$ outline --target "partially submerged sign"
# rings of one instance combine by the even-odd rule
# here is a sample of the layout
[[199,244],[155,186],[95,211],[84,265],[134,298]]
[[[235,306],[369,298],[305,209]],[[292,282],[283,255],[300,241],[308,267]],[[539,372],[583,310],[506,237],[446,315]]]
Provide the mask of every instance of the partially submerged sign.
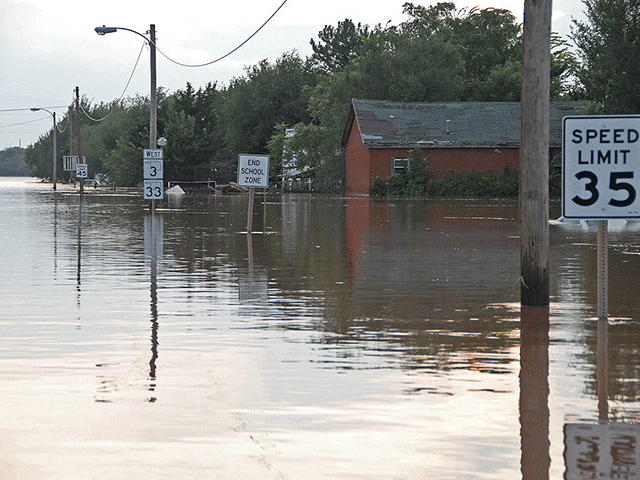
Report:
[[145,149],[143,153],[143,198],[146,200],[160,200],[164,198],[163,165],[163,149]]
[[570,116],[563,119],[562,163],[563,167],[563,217],[571,219],[591,219],[640,218],[640,198],[637,194],[640,190],[640,115],[620,115],[618,116]]
[[237,183],[239,186],[251,188],[267,188],[269,184],[269,156],[262,155],[239,154]]

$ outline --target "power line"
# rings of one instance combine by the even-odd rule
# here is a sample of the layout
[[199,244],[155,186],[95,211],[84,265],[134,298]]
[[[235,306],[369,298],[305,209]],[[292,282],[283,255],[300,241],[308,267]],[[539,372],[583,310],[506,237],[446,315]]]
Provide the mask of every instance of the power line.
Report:
[[187,64],[179,62],[171,58],[167,55],[159,48],[155,45],[156,49],[168,60],[175,64],[185,67],[193,68],[197,68],[211,65],[220,61],[228,57],[234,53],[246,44],[266,26],[284,6],[288,0],[284,0],[282,3],[268,19],[252,34],[245,40],[240,44],[232,50],[226,54],[214,60],[205,63],[199,64]]
[[136,70],[143,51],[147,43],[143,43],[132,71],[128,80],[124,88],[122,93],[113,105],[114,106],[104,117],[97,119],[91,117],[89,113],[85,109],[81,102],[80,107],[83,112],[87,118],[95,122],[100,122],[106,120],[111,114],[115,110],[115,103],[119,102],[124,96],[129,86],[134,74]]

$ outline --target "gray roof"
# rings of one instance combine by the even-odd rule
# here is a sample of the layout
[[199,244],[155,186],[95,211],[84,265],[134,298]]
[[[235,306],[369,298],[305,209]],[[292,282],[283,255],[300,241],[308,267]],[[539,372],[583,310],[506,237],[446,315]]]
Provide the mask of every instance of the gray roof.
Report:
[[[520,102],[463,102],[441,103],[408,103],[374,100],[353,99],[343,138],[344,145],[352,128],[356,122],[366,148],[431,146],[452,147],[518,147],[520,140]],[[580,114],[586,107],[586,103],[576,102],[551,102],[550,107],[550,147],[561,147],[562,132],[561,134],[563,116]]]

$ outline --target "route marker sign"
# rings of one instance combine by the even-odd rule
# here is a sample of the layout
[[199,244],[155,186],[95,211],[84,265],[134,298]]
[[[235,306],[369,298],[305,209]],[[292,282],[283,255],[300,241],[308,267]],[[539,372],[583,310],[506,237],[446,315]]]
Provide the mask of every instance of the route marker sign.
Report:
[[162,159],[163,157],[163,150],[161,149],[144,149],[143,152],[143,159]]
[[143,198],[146,200],[159,200],[163,199],[163,194],[164,190],[163,185],[163,180],[149,180],[145,179],[143,187]]
[[600,220],[613,219],[640,218],[640,128],[640,115],[617,115],[615,116],[571,116],[563,118],[562,167],[563,176],[562,183],[562,201],[563,217],[570,219],[589,219]]
[[155,159],[151,160],[147,159],[143,159],[143,178],[152,180],[163,179],[163,159]]
[[163,171],[163,149],[144,149],[143,154],[143,198],[146,200],[162,200],[164,196]]

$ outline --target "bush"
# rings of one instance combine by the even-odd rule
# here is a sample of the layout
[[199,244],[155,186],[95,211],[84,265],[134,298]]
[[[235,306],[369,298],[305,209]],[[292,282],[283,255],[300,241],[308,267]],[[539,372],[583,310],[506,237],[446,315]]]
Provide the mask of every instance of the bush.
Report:
[[390,176],[386,185],[376,177],[372,179],[371,187],[373,192],[379,196],[407,196],[411,197],[424,196],[429,196],[500,197],[512,197],[518,195],[519,187],[518,176],[510,172],[507,165],[500,176],[471,172],[465,175],[452,174],[439,180],[429,180],[427,175],[422,171],[417,172],[411,170]]

